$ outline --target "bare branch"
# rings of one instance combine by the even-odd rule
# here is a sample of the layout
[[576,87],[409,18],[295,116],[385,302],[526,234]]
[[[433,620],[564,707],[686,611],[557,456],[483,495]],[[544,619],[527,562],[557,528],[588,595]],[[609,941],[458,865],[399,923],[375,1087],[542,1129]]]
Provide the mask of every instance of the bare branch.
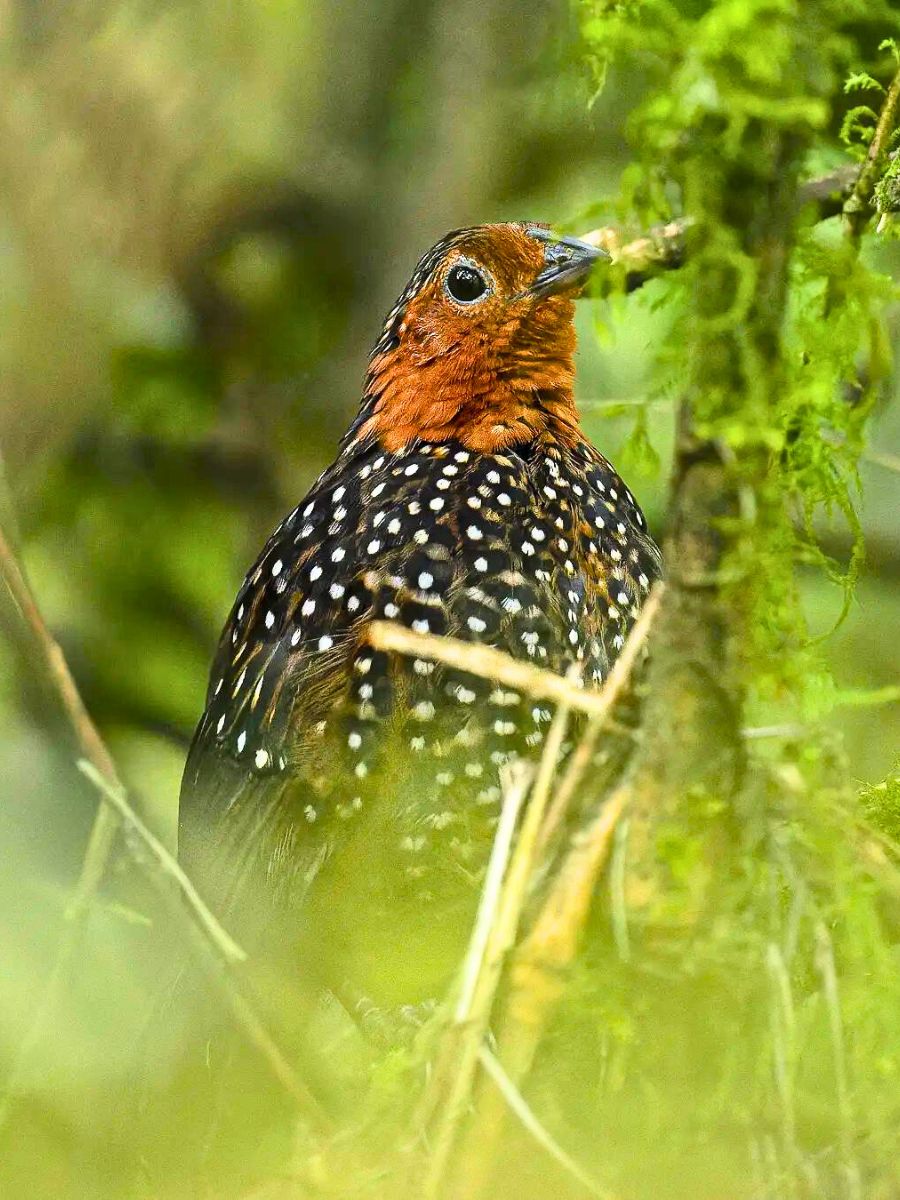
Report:
[[683,217],[653,227],[641,236],[625,241],[625,233],[617,227],[601,227],[580,235],[582,240],[606,250],[612,257],[613,263],[625,269],[625,292],[634,291],[659,272],[678,268],[683,264],[685,231],[694,223],[690,217]]

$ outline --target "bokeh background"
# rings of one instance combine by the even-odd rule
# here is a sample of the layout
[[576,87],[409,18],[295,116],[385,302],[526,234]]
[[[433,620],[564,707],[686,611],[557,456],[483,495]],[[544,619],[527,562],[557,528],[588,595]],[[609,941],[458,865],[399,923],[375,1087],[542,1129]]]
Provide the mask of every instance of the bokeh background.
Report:
[[[450,227],[501,219],[543,219],[575,233],[617,218],[613,197],[630,156],[623,127],[640,80],[614,76],[600,97],[583,62],[577,10],[564,3],[511,0],[334,0],[190,0],[0,0],[0,448],[3,458],[2,506],[45,614],[147,820],[173,846],[178,783],[220,625],[260,543],[326,464],[356,407],[367,351],[419,254]],[[115,1091],[133,1068],[134,1015],[146,1004],[156,968],[143,896],[120,862],[81,948],[82,964],[31,1066],[29,1112],[5,1158],[14,1195],[122,1195],[112,1128]],[[56,707],[30,668],[11,606],[3,596],[0,683],[0,1073],[6,1075],[42,990],[97,800],[80,778]],[[900,407],[885,393],[861,473],[861,514],[869,553],[848,617],[830,634],[844,602],[840,583],[811,568],[804,578],[811,625],[833,667],[837,700],[824,717],[843,735],[849,771],[862,782],[884,777],[900,744],[894,695],[900,674]],[[628,478],[660,535],[664,529],[673,396],[678,385],[655,355],[671,316],[662,279],[630,297],[581,304],[578,392],[587,430]],[[839,564],[849,559],[851,537],[838,518],[822,527],[823,542]],[[899,265],[895,245],[871,250],[888,270]]]

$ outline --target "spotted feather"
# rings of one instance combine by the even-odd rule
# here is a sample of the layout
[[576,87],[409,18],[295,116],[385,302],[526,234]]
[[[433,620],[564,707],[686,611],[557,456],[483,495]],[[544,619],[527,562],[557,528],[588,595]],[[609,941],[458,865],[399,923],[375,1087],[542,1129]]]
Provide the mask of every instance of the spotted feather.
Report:
[[[181,809],[181,855],[209,884],[220,906],[241,906],[245,879],[283,910],[296,913],[307,896],[321,894],[350,921],[345,902],[320,884],[342,853],[370,861],[353,903],[397,898],[442,900],[433,912],[457,912],[456,894],[475,897],[499,810],[499,769],[509,759],[539,753],[552,714],[546,706],[491,682],[432,662],[373,651],[366,632],[374,619],[489,645],[562,675],[576,663],[587,686],[602,685],[662,565],[637,501],[609,463],[581,434],[571,396],[572,291],[544,291],[549,237],[535,226],[498,226],[453,233],[422,259],[375,347],[360,412],[336,459],[270,537],[237,594],[214,661],[206,704],[186,766]],[[447,288],[448,272],[460,261],[490,278],[493,325],[462,311]],[[432,318],[442,305],[450,310],[442,325]],[[411,421],[419,433],[399,435]]]

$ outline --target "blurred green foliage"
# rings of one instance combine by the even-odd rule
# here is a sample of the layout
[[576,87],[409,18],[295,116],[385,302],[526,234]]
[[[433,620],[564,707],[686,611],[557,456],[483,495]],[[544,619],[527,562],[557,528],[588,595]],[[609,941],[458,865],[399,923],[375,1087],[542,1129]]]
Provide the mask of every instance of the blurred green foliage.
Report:
[[[662,161],[685,152],[676,135],[699,114],[718,123],[725,153],[752,107],[763,120],[814,123],[811,175],[846,160],[841,137],[867,125],[853,95],[790,60],[790,2],[565,4],[492,0],[379,0],[369,3],[12,2],[0,14],[0,444],[27,567],[45,613],[149,823],[173,845],[179,775],[220,625],[256,548],[322,469],[355,409],[367,350],[420,252],[450,227],[496,219],[544,219],[577,231],[618,217],[639,225],[690,206],[698,177],[674,187]],[[883,782],[897,754],[900,623],[896,377],[898,244],[866,244],[858,266],[831,221],[806,236],[794,265],[790,378],[776,426],[745,413],[724,439],[756,438],[789,459],[795,519],[778,568],[799,573],[805,619],[820,644],[779,658],[779,607],[768,613],[770,679],[757,665],[759,727],[797,718],[784,675],[803,675],[805,734],[773,751],[773,781],[798,788],[811,817],[800,826],[789,805],[771,827],[746,823],[747,862],[764,841],[782,865],[767,881],[771,926],[792,931],[781,951],[749,902],[762,880],[748,864],[691,959],[625,977],[605,968],[623,948],[600,918],[531,1098],[563,1143],[625,1196],[893,1196],[900,1183],[890,1171],[900,1056],[883,1038],[883,1019],[897,997],[897,956],[872,914],[881,909],[896,934],[897,894],[880,839],[897,844],[897,786]],[[87,931],[76,975],[30,1069],[28,1098],[3,1143],[4,1197],[190,1195],[144,1180],[121,1100],[169,1064],[142,1065],[137,1046],[167,957],[152,899],[121,857]],[[72,768],[72,748],[54,705],[11,639],[0,643],[0,937],[0,1071],[8,1070],[41,995],[96,801]],[[587,433],[626,474],[659,535],[666,529],[673,407],[686,379],[684,283],[672,276],[625,297],[581,305],[578,389]],[[898,24],[890,4],[820,5],[828,61],[861,89],[891,77],[891,52],[876,47]],[[510,1150],[511,1195],[580,1195],[542,1156]],[[841,1044],[828,1009],[835,940],[840,943]],[[784,1132],[798,1092],[805,1098],[790,1134],[797,1173],[782,1177]],[[858,824],[832,780],[866,782]],[[689,881],[691,837],[682,836],[666,850]],[[732,53],[754,89],[738,95],[730,83]],[[381,1063],[386,1092],[407,1076]],[[733,248],[712,238],[706,252],[720,262]],[[750,960],[760,967],[745,991],[736,986]],[[733,260],[737,305],[747,262]],[[838,376],[859,386],[849,398],[834,385]],[[785,875],[823,885],[786,888]],[[712,1045],[708,1013],[722,1009]],[[866,1135],[852,1115],[872,1114]]]

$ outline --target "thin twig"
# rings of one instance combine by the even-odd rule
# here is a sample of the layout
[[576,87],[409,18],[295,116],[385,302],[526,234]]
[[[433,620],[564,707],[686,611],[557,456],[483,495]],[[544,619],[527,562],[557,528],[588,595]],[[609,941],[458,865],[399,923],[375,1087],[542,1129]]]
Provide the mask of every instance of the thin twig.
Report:
[[628,962],[631,956],[628,924],[628,914],[626,896],[626,867],[628,852],[628,839],[630,820],[624,816],[617,825],[609,873],[610,916],[614,938],[621,962]]
[[194,948],[203,970],[227,1003],[237,1027],[262,1058],[285,1091],[320,1128],[331,1124],[313,1094],[298,1076],[247,998],[229,966],[244,961],[247,955],[222,927],[200,898],[193,885],[169,853],[146,827],[129,804],[122,788],[114,788],[88,763],[81,759],[77,766],[122,820],[126,828],[138,841],[137,848],[126,835],[126,843],[136,864],[141,868]]
[[[553,682],[565,684],[566,703],[560,706],[550,730],[521,833],[496,911],[492,930],[469,1011],[461,1016],[471,1018],[462,1035],[444,1041],[444,1054],[455,1066],[455,1078],[448,1084],[440,1055],[430,1089],[432,1111],[438,1101],[444,1106],[434,1139],[425,1196],[436,1195],[445,1182],[446,1168],[461,1119],[473,1087],[477,1059],[494,1002],[503,962],[514,940],[533,873],[552,832],[549,798],[552,779],[561,748],[566,713],[588,694],[592,701],[592,735],[588,745],[593,745],[631,673],[659,607],[664,585],[656,584],[620,655],[600,692],[587,693],[569,681],[529,667],[524,681],[543,690]],[[494,652],[457,657],[454,664],[479,673],[507,670],[508,657]],[[585,855],[574,846],[552,891],[554,896],[563,878],[570,879],[576,856],[580,864]],[[462,1176],[459,1196],[474,1194],[467,1159],[472,1156],[460,1156]],[[567,773],[566,795],[570,801],[585,764],[584,760],[575,774]],[[482,1146],[495,1146],[494,1138],[481,1139],[485,1129],[481,1114],[472,1134]],[[573,757],[589,761],[583,740]],[[430,650],[440,652],[446,639],[435,638]],[[554,799],[555,824],[565,811]],[[593,892],[593,877],[589,883],[582,877],[582,888],[588,893]],[[583,913],[577,913],[572,927],[580,930]],[[604,808],[604,822],[616,806],[612,799],[613,809]],[[509,686],[517,686],[507,674],[502,679]],[[497,1125],[503,1119],[501,1109],[494,1115]],[[515,965],[510,973],[515,987]],[[514,964],[519,958],[521,949],[515,953]],[[484,1153],[474,1156],[484,1160]]]
[[862,1193],[859,1167],[853,1151],[853,1131],[855,1127],[847,1070],[838,980],[832,940],[826,925],[821,920],[816,922],[814,934],[816,944],[815,961],[821,976],[826,1002],[833,1053],[835,1078],[835,1087],[841,1123],[841,1146],[848,1186],[848,1200],[859,1200]]
[[[146,870],[167,903],[172,916],[196,947],[205,970],[227,1000],[236,1024],[262,1056],[283,1088],[320,1127],[328,1120],[303,1082],[298,1078],[230,973],[229,963],[242,960],[243,952],[206,909],[189,880],[130,808],[112,757],[86,710],[60,647],[50,635],[21,567],[0,528],[0,574],[28,628],[47,681],[60,700],[82,755],[78,766],[99,789],[105,802],[99,804],[78,882],[43,995],[8,1076],[0,1104],[0,1127],[8,1120],[32,1058],[41,1041],[76,957],[86,912],[101,883],[121,815],[154,857],[154,867],[149,870],[145,854],[135,854],[133,844],[126,838],[126,845],[139,865]],[[165,886],[170,879],[178,888]]]
[[608,409],[615,410],[635,408],[647,409],[658,408],[674,408],[674,400],[668,397],[654,397],[631,396],[622,398],[608,397],[599,398],[583,397],[578,398],[578,409],[592,411]]
[[227,962],[237,963],[247,961],[246,953],[222,926],[205,904],[193,884],[175,859],[146,826],[128,802],[124,789],[120,786],[114,788],[88,760],[80,759],[76,766],[101,794],[149,853],[157,871],[163,878],[164,884],[170,881],[188,904],[198,923]]
[[790,977],[780,948],[774,940],[768,944],[766,962],[771,985],[770,1020],[772,1039],[773,1073],[781,1107],[784,1148],[789,1161],[786,1183],[790,1194],[796,1195],[796,1170],[800,1155],[796,1139],[795,1084],[797,1053],[795,1012]]
[[413,1121],[413,1141],[417,1141],[421,1133],[427,1129],[439,1107],[443,1104],[459,1059],[459,1044],[471,1016],[478,984],[484,970],[490,934],[495,922],[520,812],[534,781],[534,774],[530,764],[515,761],[501,775],[502,797],[501,814],[493,844],[475,922],[459,976],[458,993],[452,1007],[452,1017],[444,1030],[431,1066],[428,1085],[419,1101]]
[[[29,631],[45,675],[60,701],[83,757],[113,786],[120,786],[114,762],[84,705],[61,649],[47,628],[26,577],[0,527],[0,573]],[[78,916],[90,902],[97,889],[113,844],[116,826],[115,816],[105,805],[99,805],[81,870],[67,914],[71,918]]]
[[510,1109],[527,1131],[544,1150],[584,1187],[586,1191],[599,1200],[614,1200],[613,1194],[599,1184],[563,1149],[535,1114],[493,1053],[486,1046],[482,1046],[479,1057],[479,1061]]
[[685,233],[694,221],[689,217],[682,217],[654,227],[638,237],[629,238],[626,232],[615,226],[601,227],[580,235],[582,240],[606,250],[611,256],[614,264],[621,266],[625,272],[625,291],[631,292],[643,285],[655,272],[676,269],[683,264]]
[[[375,621],[369,628],[367,638],[373,648],[439,662],[474,675],[493,680],[536,699],[544,699],[596,717],[606,718],[612,702],[606,698],[606,686],[598,689],[584,687],[550,671],[517,660],[500,650],[450,637],[416,633],[389,622]],[[642,616],[652,604],[649,596],[642,610]]]
[[742,737],[746,740],[785,739],[793,740],[810,737],[810,726],[801,723],[787,722],[780,724],[775,724],[767,726],[753,726],[743,727],[740,732]]
[[8,551],[15,558],[20,554],[21,536],[6,467],[5,459],[0,447],[0,530],[5,531],[8,542]]
[[564,973],[574,959],[581,933],[595,892],[596,882],[609,854],[617,824],[630,799],[632,787],[626,781],[613,791],[586,829],[576,834],[561,868],[529,932],[515,952],[510,971],[510,991],[500,1043],[501,1060],[514,1079],[519,1080],[529,1068],[540,1038],[564,986]]
[[510,777],[503,791],[503,803],[482,892],[479,908],[462,972],[460,989],[453,1020],[462,1025],[469,1017],[478,979],[482,971],[491,929],[493,925],[512,849],[513,840],[521,808],[532,781],[532,773],[527,763],[519,762],[511,764]]
[[[611,840],[631,792],[622,785],[609,798],[590,827],[576,837],[528,935],[516,951],[510,969],[510,991],[501,1025],[500,1054],[514,1082],[519,1083],[525,1077],[563,989],[564,970],[572,963],[600,871],[608,857]],[[622,692],[659,610],[665,585],[657,583],[602,690],[605,713],[609,712]],[[606,718],[602,715],[593,718],[572,759],[562,784],[542,826],[541,847],[545,848],[568,808],[584,772],[592,757]],[[483,1092],[476,1119],[481,1138],[469,1157],[465,1185],[474,1195],[490,1173],[490,1150],[498,1143],[504,1111]]]

